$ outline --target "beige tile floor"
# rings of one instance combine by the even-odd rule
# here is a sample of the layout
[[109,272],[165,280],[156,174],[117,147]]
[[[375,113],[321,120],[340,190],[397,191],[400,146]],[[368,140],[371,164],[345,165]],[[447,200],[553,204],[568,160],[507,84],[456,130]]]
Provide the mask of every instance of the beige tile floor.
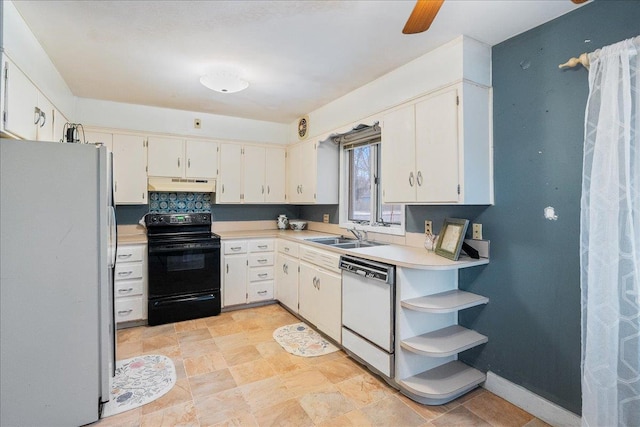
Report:
[[440,406],[423,406],[408,399],[340,351],[324,356],[307,358],[290,355],[272,339],[275,328],[300,321],[277,304],[224,313],[214,317],[152,327],[141,327],[119,330],[117,334],[117,358],[122,359],[150,353],[167,355],[175,362],[178,380],[171,391],[157,400],[141,407],[97,422],[96,426],[383,426],[545,426],[545,423],[484,389],[478,389],[446,405]]

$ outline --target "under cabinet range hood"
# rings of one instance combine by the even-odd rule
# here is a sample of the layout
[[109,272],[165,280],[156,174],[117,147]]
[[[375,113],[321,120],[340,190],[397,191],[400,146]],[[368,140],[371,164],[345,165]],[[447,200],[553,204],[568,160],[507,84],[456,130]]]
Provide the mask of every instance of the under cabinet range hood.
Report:
[[194,179],[155,177],[148,177],[148,191],[167,192],[188,192],[211,193],[215,193],[216,179]]

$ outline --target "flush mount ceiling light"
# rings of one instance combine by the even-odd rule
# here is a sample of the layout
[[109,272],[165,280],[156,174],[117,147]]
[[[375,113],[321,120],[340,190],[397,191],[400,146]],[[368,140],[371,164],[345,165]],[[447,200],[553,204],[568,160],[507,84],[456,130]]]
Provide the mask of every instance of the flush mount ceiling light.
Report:
[[206,87],[212,90],[223,93],[231,93],[238,92],[245,89],[249,86],[248,82],[240,78],[237,72],[230,70],[216,70],[208,73],[200,78],[200,82]]

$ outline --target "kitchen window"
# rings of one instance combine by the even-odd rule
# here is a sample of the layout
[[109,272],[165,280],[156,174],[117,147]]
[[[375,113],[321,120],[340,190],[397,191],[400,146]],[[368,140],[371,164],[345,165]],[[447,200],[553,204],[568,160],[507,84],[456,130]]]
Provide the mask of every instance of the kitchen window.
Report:
[[361,126],[348,133],[338,136],[342,149],[341,200],[340,207],[341,227],[362,229],[374,232],[392,234],[404,234],[404,209],[402,205],[388,204],[382,204],[382,196],[381,155],[381,139],[380,128],[375,124],[371,126]]

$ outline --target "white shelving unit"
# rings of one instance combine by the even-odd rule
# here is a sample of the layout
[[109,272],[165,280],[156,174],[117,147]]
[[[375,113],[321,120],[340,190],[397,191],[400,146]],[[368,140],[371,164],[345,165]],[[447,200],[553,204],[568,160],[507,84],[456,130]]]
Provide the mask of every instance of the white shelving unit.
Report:
[[449,270],[419,270],[397,267],[396,335],[396,375],[395,380],[403,394],[422,404],[433,405],[444,404],[475,388],[485,380],[485,374],[457,360],[458,353],[488,342],[488,337],[458,325],[458,311],[488,303],[488,298],[468,292],[458,290],[458,269],[467,267],[460,263]]

